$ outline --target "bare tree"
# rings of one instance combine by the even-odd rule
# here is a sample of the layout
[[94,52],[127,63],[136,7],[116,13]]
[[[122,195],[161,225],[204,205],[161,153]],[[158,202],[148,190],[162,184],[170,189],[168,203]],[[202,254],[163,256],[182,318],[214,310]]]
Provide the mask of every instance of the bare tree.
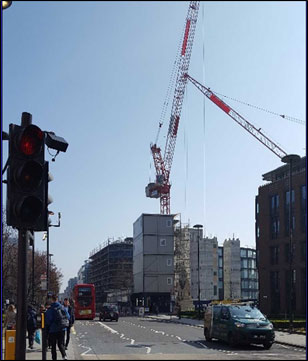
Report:
[[[16,302],[17,298],[17,277],[18,255],[18,239],[17,230],[14,229],[6,224],[5,212],[2,211],[2,265],[3,299],[8,299],[11,301]],[[38,305],[46,302],[46,290],[41,290],[41,275],[46,273],[47,260],[46,259],[46,252],[35,251],[34,256],[34,284],[33,284],[32,261],[32,250],[29,246],[28,253],[28,278],[27,301],[32,302],[33,289],[34,287],[34,302]],[[63,276],[60,270],[52,262],[50,265],[50,291],[54,293],[59,293],[60,286]]]

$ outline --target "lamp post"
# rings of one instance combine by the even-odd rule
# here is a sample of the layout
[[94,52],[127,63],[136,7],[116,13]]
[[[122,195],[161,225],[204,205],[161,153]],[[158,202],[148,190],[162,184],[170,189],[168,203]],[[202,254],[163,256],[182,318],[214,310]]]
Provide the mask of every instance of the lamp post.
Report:
[[293,328],[293,294],[294,290],[293,279],[293,228],[292,205],[292,169],[295,162],[299,161],[300,156],[295,154],[285,155],[281,160],[282,162],[289,164],[289,274],[290,289],[289,302],[289,332],[292,332]]
[[[58,224],[55,225],[49,224],[49,219],[48,222],[47,232],[44,234],[43,239],[44,241],[46,238],[47,248],[47,264],[46,268],[47,268],[46,272],[47,278],[47,295],[49,291],[49,266],[50,262],[49,245],[49,227],[60,227],[61,212],[58,212]],[[51,211],[48,211],[49,216],[50,215],[54,215],[55,214]]]
[[202,225],[198,224],[197,224],[193,226],[194,228],[198,229],[198,245],[197,249],[198,261],[197,260],[198,264],[198,317],[199,321],[201,319],[200,310],[200,253],[199,249],[200,237],[200,229],[204,228],[203,227]]

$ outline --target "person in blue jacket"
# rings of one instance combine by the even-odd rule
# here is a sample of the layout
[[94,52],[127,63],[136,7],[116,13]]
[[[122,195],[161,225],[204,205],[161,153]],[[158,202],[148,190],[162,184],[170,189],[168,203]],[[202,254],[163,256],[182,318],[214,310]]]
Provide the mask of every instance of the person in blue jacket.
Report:
[[56,347],[57,343],[62,356],[62,360],[67,360],[64,344],[64,340],[66,327],[59,327],[57,320],[57,313],[56,309],[61,308],[65,313],[67,319],[70,320],[70,315],[58,301],[57,295],[53,295],[51,298],[52,302],[49,309],[46,312],[46,325],[49,330],[49,336],[51,344],[52,350],[51,349],[52,355],[52,360],[57,360],[57,352]]

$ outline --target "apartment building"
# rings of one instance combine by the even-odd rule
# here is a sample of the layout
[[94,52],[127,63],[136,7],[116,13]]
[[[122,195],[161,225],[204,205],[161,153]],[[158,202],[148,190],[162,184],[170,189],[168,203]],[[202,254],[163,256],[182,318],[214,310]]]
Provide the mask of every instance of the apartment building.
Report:
[[[299,161],[294,163],[292,169],[292,188],[290,196],[290,189],[289,165],[286,164],[264,174],[262,179],[268,183],[259,187],[256,199],[256,210],[255,214],[256,224],[256,237],[257,259],[259,278],[259,287],[260,291],[259,300],[261,311],[268,315],[280,315],[285,316],[289,315],[290,305],[295,316],[306,317],[306,243],[307,225],[306,202],[306,157],[302,157]],[[289,218],[290,202],[292,209],[292,219],[290,223],[292,231],[292,248],[290,248],[290,231]],[[291,295],[291,273],[293,282],[293,292]]]
[[144,306],[147,311],[151,312],[158,307],[159,312],[169,312],[171,305],[171,294],[173,294],[174,288],[174,215],[148,214],[143,214],[134,222],[133,229],[133,271],[134,285],[133,304],[136,306]]

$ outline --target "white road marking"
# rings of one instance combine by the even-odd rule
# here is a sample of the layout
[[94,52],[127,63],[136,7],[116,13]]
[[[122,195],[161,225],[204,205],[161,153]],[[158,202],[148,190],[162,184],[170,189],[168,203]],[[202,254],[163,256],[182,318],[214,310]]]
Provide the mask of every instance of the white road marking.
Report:
[[92,348],[83,346],[84,348],[88,348],[88,350],[87,350],[80,355],[83,356],[87,354],[91,349]]
[[198,344],[205,348],[209,348],[208,347],[200,342],[197,342]]
[[99,324],[111,332],[115,334],[119,334],[119,332],[115,330],[101,322],[98,322]]

